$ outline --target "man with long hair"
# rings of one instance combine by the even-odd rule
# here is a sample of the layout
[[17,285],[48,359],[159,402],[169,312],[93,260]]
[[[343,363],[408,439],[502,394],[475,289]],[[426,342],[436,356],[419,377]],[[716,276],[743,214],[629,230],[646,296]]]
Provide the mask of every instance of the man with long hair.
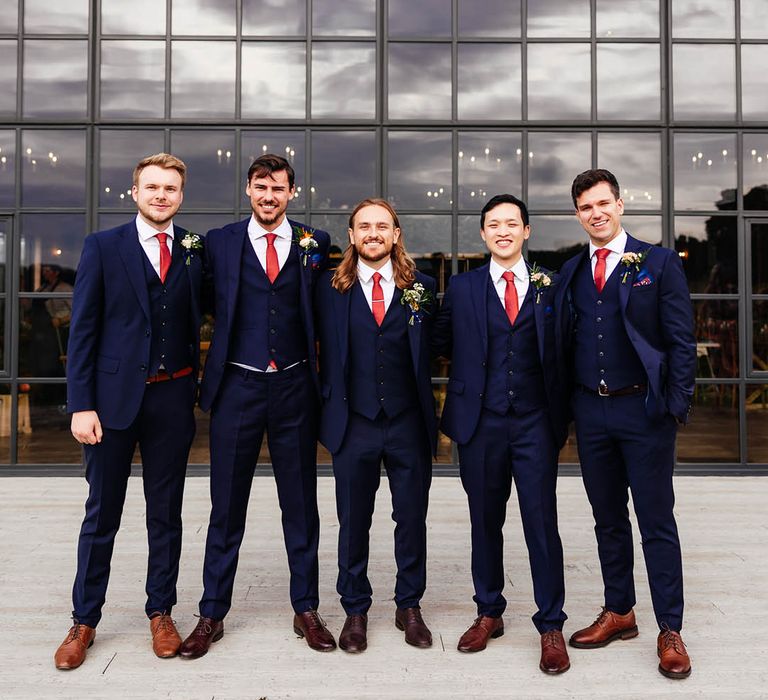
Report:
[[337,590],[347,616],[338,644],[346,652],[359,653],[367,648],[367,614],[371,604],[372,589],[367,574],[370,526],[383,461],[392,495],[397,571],[395,590],[395,625],[405,632],[405,642],[418,647],[430,647],[433,639],[420,613],[420,601],[426,588],[426,523],[432,459],[436,446],[437,430],[430,372],[430,334],[436,281],[416,271],[415,263],[405,250],[398,216],[392,206],[383,199],[365,199],[356,206],[349,219],[349,244],[336,271],[329,271],[319,280],[315,299],[320,343],[320,367],[323,398],[319,438],[333,456],[339,530]]

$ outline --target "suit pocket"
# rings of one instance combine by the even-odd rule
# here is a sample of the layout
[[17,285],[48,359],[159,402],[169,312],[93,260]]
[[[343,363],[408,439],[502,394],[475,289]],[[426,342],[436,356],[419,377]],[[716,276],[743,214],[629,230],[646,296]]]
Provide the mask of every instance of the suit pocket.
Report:
[[98,355],[96,361],[96,370],[102,372],[112,374],[117,373],[120,363],[120,358],[113,358],[102,355]]
[[463,394],[465,386],[464,382],[456,379],[450,379],[447,386],[447,390],[452,393],[459,394]]

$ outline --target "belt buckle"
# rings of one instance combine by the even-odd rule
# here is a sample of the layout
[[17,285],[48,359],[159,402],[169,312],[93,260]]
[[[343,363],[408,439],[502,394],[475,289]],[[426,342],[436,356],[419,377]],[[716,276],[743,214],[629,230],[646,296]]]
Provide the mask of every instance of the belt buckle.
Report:
[[598,392],[597,392],[599,396],[606,397],[611,396],[606,383],[602,379],[598,386]]

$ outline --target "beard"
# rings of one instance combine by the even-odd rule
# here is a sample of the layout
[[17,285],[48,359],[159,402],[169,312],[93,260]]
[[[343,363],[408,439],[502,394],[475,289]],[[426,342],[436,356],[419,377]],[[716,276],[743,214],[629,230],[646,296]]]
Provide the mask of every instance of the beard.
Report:
[[169,208],[165,213],[161,214],[154,213],[152,209],[148,206],[138,206],[139,211],[145,221],[161,226],[165,226],[169,222],[170,222],[177,212],[179,208],[178,206]]
[[[364,261],[375,263],[380,261],[390,256],[394,247],[394,243],[387,246],[383,239],[378,238],[374,239],[368,239],[360,244],[355,246],[357,252],[360,259]],[[368,252],[365,244],[374,240],[382,244],[382,247],[375,253]]]

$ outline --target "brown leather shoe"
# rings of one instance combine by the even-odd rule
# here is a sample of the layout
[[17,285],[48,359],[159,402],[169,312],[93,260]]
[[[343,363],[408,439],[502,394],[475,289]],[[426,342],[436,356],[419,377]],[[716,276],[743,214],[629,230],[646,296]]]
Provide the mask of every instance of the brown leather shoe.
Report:
[[658,668],[659,672],[668,678],[675,679],[687,678],[691,673],[690,659],[680,634],[665,627],[660,633],[657,640],[657,652],[660,660]]
[[430,631],[424,622],[421,615],[420,608],[414,607],[397,610],[395,616],[395,624],[398,630],[404,630],[406,643],[416,647],[425,648],[432,646],[432,636]]
[[56,668],[60,670],[71,670],[79,667],[85,661],[87,649],[92,646],[95,635],[95,629],[86,625],[75,622],[75,623],[69,630],[65,639],[58,648],[55,654],[54,659]]
[[457,647],[459,651],[467,653],[472,653],[481,651],[485,649],[490,638],[498,638],[504,634],[504,625],[502,617],[496,618],[484,616],[478,616],[474,622],[462,636],[459,641]]
[[569,639],[569,643],[572,647],[586,649],[603,647],[617,639],[627,640],[638,636],[638,630],[633,609],[622,616],[603,607],[601,613],[591,625],[574,633]]
[[570,668],[570,663],[564,639],[561,630],[554,629],[546,632],[541,635],[541,651],[540,670],[549,674],[558,674],[563,673]]
[[208,651],[212,643],[221,639],[224,633],[223,621],[204,617],[200,617],[196,627],[193,631],[182,643],[178,650],[178,654],[183,658],[190,659],[195,659],[204,656]]
[[336,643],[332,635],[327,628],[324,621],[316,610],[309,610],[299,614],[295,614],[293,624],[294,632],[300,637],[305,638],[308,645],[311,649],[322,652],[331,651],[336,648]]
[[152,637],[152,643],[154,654],[160,658],[171,658],[176,656],[182,641],[173,621],[169,614],[157,613],[150,618],[150,626]]
[[366,650],[367,646],[367,615],[356,614],[347,616],[339,638],[339,647],[343,650],[350,653],[360,653]]

